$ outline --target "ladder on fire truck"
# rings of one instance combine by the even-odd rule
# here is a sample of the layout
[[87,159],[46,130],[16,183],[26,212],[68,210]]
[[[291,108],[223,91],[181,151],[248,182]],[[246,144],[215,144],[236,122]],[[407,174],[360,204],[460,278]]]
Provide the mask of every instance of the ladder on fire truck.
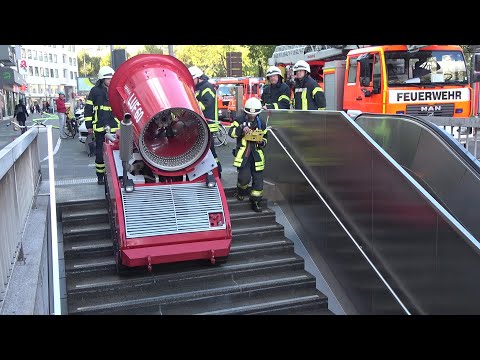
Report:
[[288,64],[293,64],[300,60],[321,60],[325,59],[334,60],[339,60],[344,59],[348,51],[365,46],[363,45],[280,45],[275,48],[272,56],[269,60],[269,65]]

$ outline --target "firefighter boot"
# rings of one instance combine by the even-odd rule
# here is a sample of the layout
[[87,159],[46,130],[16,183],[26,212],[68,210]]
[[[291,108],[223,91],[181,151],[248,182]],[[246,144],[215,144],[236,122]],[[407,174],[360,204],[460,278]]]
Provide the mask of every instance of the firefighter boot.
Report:
[[237,183],[237,192],[236,196],[237,200],[242,201],[244,200],[247,195],[248,197],[248,190],[246,185],[244,189],[240,187],[239,186]]
[[103,185],[105,184],[104,175],[98,175],[97,174],[98,178],[97,184],[99,185]]
[[262,208],[259,201],[252,201],[252,209],[256,212],[262,212]]

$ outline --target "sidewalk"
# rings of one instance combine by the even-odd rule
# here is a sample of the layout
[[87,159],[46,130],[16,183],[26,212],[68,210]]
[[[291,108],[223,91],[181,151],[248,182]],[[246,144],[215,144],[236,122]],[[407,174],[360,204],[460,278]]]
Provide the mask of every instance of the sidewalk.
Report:
[[[4,119],[0,121],[0,150],[2,149],[22,134],[20,130],[15,131],[13,125],[10,125],[10,122],[15,118],[11,117],[4,117]],[[32,120],[37,118],[41,118],[41,115],[37,114],[32,114],[34,115],[29,115],[27,119],[26,124],[28,126],[33,124]],[[49,123],[53,125],[58,125],[58,121],[53,120]],[[55,114],[49,114],[50,117]]]

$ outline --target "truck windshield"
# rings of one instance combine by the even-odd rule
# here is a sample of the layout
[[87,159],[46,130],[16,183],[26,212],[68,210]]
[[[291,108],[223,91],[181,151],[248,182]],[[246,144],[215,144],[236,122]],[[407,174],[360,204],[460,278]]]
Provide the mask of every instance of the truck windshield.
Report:
[[235,84],[220,84],[217,91],[217,96],[233,96],[235,93]]
[[420,50],[416,52],[398,51],[385,52],[385,60],[388,82],[388,86],[405,86],[405,84],[428,85],[464,85],[468,83],[467,73],[465,61],[461,51],[448,51],[444,50],[438,51],[424,50]]

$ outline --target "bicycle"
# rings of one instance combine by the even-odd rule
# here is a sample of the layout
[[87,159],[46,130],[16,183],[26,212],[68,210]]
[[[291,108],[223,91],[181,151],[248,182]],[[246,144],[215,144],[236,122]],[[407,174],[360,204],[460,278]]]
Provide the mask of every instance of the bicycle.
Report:
[[68,118],[67,116],[65,123],[64,132],[65,136],[73,138],[75,138],[76,135],[78,131],[78,126],[77,122],[75,118]]
[[213,132],[212,137],[213,135],[214,146],[217,147],[224,145],[226,145],[227,135],[228,134],[227,131],[226,127],[221,123],[223,122],[219,122],[218,127],[219,125],[219,130],[215,132]]
[[65,136],[69,137],[74,138],[78,132],[78,123],[76,119],[71,110],[71,107],[67,107],[67,110],[65,114],[65,123],[64,132]]

